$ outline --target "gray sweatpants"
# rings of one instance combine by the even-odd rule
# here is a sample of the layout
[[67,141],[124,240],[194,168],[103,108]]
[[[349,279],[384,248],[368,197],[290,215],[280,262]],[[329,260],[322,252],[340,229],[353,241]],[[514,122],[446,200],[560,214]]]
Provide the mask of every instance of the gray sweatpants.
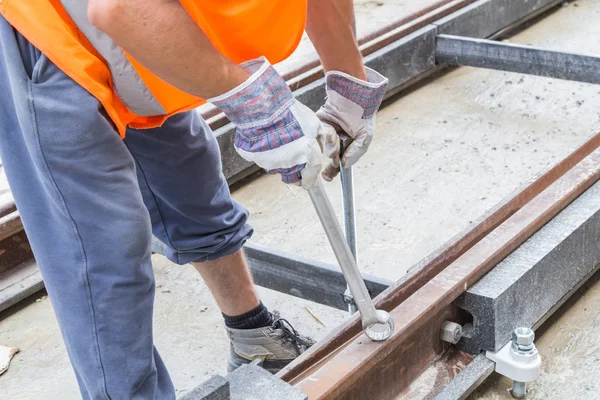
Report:
[[129,130],[125,141],[121,140],[99,102],[60,70],[0,17],[0,156],[27,234],[43,276],[84,399],[171,399],[176,396],[168,372],[153,344],[152,319],[155,284],[151,263],[151,234],[163,241],[169,259],[179,264],[211,260],[236,252],[252,234],[245,209],[232,199],[222,173],[218,146],[209,127],[194,111],[171,117],[161,128],[143,131]]

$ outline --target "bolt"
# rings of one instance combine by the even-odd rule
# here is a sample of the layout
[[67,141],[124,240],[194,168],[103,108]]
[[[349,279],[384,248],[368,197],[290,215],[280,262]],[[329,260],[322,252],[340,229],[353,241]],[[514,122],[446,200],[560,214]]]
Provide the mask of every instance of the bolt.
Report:
[[528,353],[534,350],[534,340],[535,336],[534,331],[528,328],[524,327],[519,327],[514,330],[512,334],[512,349],[520,353]]
[[347,302],[348,311],[351,315],[357,312],[358,310],[356,305],[353,301],[348,303]]
[[[519,327],[514,330],[512,334],[512,345],[511,347],[514,352],[521,354],[531,354],[535,349],[534,343],[535,335],[532,329],[524,327]],[[514,381],[511,393],[514,398],[524,398],[527,391],[526,385],[527,386],[526,382]]]
[[344,303],[346,303],[348,310],[349,313],[352,314],[356,313],[358,310],[353,298],[348,288],[345,292],[343,298]]
[[526,394],[527,390],[526,389],[526,383],[524,382],[519,382],[515,381],[513,384],[513,387],[511,391],[512,396],[516,398],[524,398]]
[[440,338],[441,340],[452,344],[457,344],[460,340],[462,336],[462,326],[456,323],[450,321],[446,321],[441,325]]

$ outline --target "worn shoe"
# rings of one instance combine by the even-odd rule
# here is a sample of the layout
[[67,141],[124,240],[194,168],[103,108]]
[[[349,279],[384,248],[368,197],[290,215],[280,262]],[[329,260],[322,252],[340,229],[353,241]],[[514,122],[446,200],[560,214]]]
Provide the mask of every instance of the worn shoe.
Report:
[[280,318],[277,313],[273,313],[273,322],[271,326],[254,329],[233,329],[225,327],[230,339],[230,353],[228,367],[229,373],[244,364],[248,364],[254,361],[261,367],[274,374],[290,363],[312,345],[314,341],[310,338],[302,336],[295,330],[287,320]]

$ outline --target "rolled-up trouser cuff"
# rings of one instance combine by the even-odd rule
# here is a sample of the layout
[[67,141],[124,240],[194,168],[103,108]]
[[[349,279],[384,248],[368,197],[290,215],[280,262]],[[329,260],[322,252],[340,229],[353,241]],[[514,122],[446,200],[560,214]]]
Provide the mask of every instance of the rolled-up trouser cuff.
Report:
[[254,232],[248,223],[248,211],[239,203],[233,199],[221,168],[220,150],[214,135],[204,120],[194,111],[171,116],[161,127],[147,130],[128,129],[125,142],[136,163],[138,181],[145,205],[149,212],[154,236],[163,243],[163,254],[176,264],[210,261],[237,252]]
[[163,247],[164,255],[171,261],[177,264],[181,265],[193,262],[202,262],[213,261],[228,255],[234,254],[242,248],[246,242],[253,235],[253,230],[249,224],[244,224],[236,233],[233,237],[217,249],[208,251],[202,248],[186,250],[176,250],[167,245]]

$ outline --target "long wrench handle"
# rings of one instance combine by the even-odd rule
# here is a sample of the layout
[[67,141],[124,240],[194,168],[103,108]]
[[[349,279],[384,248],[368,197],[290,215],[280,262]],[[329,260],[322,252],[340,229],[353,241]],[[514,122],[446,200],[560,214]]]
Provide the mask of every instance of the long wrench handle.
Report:
[[[356,229],[355,202],[353,174],[352,167],[344,168],[340,164],[340,172],[342,196],[343,214],[345,238],[358,265],[357,238]],[[349,313],[354,314],[357,310],[357,308],[349,288],[344,292],[344,299],[347,304]],[[339,133],[340,139],[340,158],[353,140],[351,137],[343,133]]]
[[[319,178],[315,185],[308,190],[312,202],[330,243],[361,316],[363,327],[367,336],[373,340],[379,341],[388,339],[391,335],[393,331],[393,321],[387,313],[375,309],[363,279],[360,273],[355,259],[346,241],[332,206]],[[377,325],[385,325],[384,329],[377,330],[373,328]]]
[[[355,208],[355,200],[353,176],[353,171],[352,167],[344,168],[340,165],[340,173],[343,205],[344,227],[346,240],[355,259],[358,264],[357,242]],[[340,148],[340,155],[343,155],[344,152],[352,142],[352,138],[341,133]]]

